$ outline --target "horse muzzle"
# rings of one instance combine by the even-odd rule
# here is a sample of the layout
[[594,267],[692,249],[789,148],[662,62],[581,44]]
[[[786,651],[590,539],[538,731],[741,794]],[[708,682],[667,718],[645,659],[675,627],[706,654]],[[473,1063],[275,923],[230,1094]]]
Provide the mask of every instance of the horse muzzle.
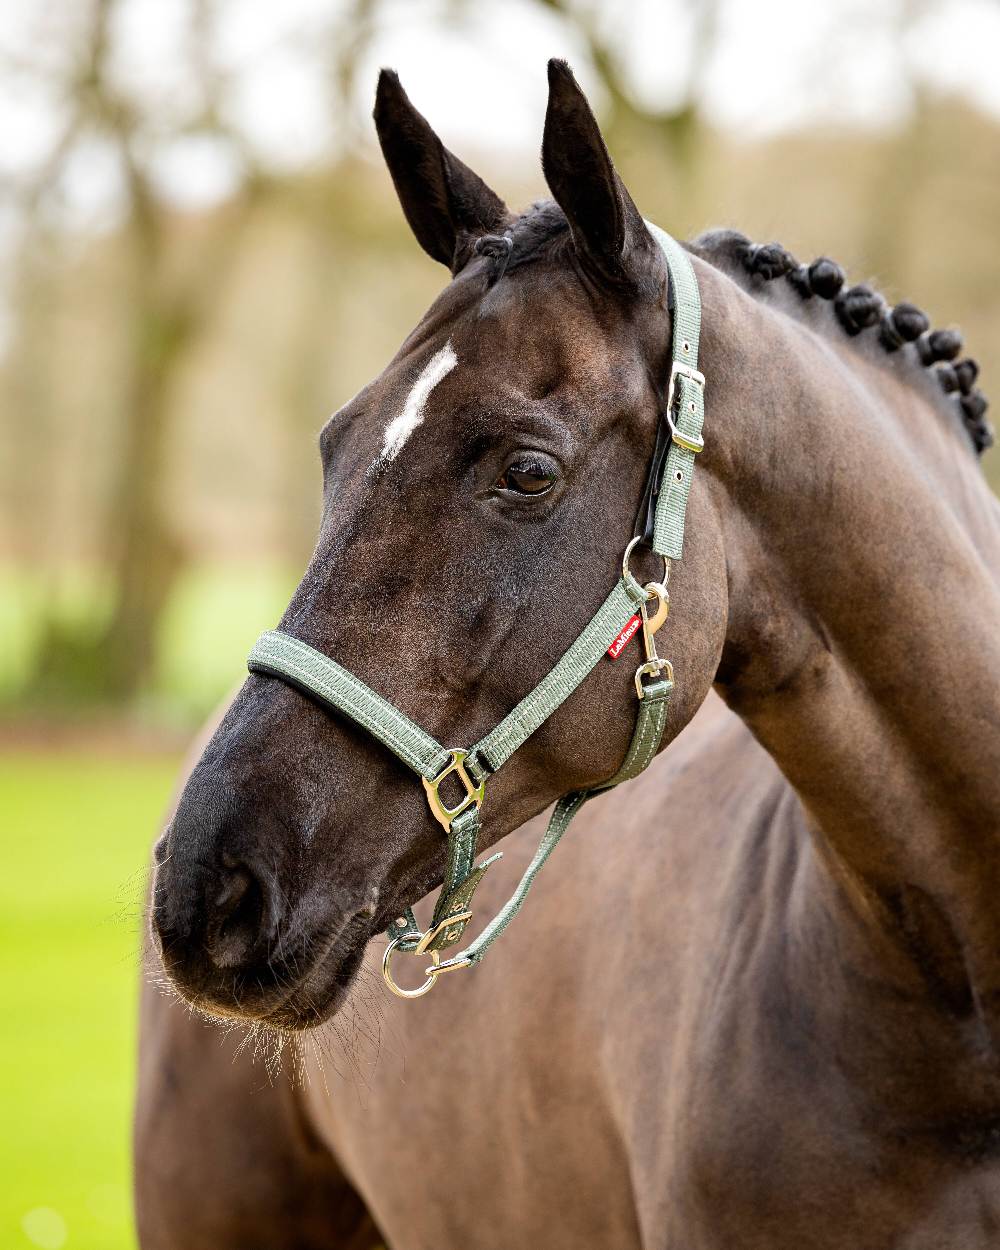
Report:
[[223,852],[215,858],[191,852],[175,822],[159,841],[150,915],[151,932],[169,981],[190,1004],[212,1015],[256,1021],[287,1030],[315,1026],[336,1010],[352,983],[371,933],[377,898],[375,894],[360,905],[338,906],[330,899],[319,910],[314,900],[302,899],[292,906],[276,872],[257,857]]

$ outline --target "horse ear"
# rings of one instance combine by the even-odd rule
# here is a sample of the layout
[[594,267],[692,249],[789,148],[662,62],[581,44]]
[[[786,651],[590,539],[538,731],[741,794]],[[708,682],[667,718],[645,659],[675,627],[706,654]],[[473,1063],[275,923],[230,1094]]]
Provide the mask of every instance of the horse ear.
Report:
[[542,164],[547,183],[569,222],[575,248],[582,261],[600,276],[614,282],[635,280],[652,265],[660,267],[659,251],[630,196],[614,168],[593,113],[567,62],[553,58],[548,64],[549,95],[542,147]]
[[468,167],[445,148],[424,117],[413,106],[394,71],[383,69],[378,80],[374,117],[380,144],[406,219],[424,250],[456,273],[469,258],[472,240],[483,234],[497,232],[511,219],[502,200]]

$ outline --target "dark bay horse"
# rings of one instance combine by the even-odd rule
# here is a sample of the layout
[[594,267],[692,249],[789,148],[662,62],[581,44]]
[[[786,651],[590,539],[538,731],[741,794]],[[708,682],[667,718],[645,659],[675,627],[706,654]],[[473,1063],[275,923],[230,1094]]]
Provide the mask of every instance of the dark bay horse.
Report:
[[[911,304],[890,308],[868,287],[846,289],[833,262],[799,265],[780,248],[718,231],[688,244],[702,295],[707,418],[661,650],[675,662],[665,753],[643,776],[586,807],[520,916],[479,968],[447,975],[419,1004],[388,999],[376,978],[383,928],[443,878],[444,842],[412,774],[370,736],[273,677],[252,674],[205,745],[157,849],[150,927],[167,979],[197,1011],[281,1031],[302,1072],[272,1078],[206,1020],[146,986],[135,1147],[137,1212],[143,1250],[272,1250],[388,1246],[396,1250],[646,1247],[667,1250],[982,1250],[1000,1244],[1000,517],[974,456],[990,439],[974,365]],[[474,742],[552,667],[605,597],[633,528],[663,403],[671,324],[664,260],[612,165],[592,115],[568,68],[552,62],[542,161],[553,199],[517,216],[438,140],[389,72],[380,77],[375,119],[392,178],[417,241],[454,276],[389,366],[323,429],[324,511],[317,549],[281,627],[338,660],[444,742]],[[557,797],[617,771],[634,725],[633,665],[604,661],[494,779],[483,812],[483,847],[503,840],[508,860],[481,887],[476,909],[490,915],[529,853],[538,814]]]

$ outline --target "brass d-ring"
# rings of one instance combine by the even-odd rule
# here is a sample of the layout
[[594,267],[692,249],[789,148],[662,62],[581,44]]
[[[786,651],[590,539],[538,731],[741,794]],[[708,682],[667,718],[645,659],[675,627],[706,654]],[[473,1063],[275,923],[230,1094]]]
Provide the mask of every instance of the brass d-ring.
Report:
[[[390,970],[391,956],[399,945],[402,938],[394,937],[389,943],[384,953],[382,963],[382,972],[385,983],[394,994],[402,998],[409,999],[421,997],[429,991],[435,983],[437,976],[436,971],[432,972],[423,984],[413,989],[406,989],[401,987],[393,980]],[[439,955],[437,951],[431,951],[432,964],[435,969],[439,961]]]

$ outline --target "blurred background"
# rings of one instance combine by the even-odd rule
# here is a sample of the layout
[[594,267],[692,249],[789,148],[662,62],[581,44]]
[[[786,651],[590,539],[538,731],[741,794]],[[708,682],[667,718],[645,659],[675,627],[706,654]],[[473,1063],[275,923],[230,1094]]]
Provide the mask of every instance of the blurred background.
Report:
[[[939,324],[960,324],[990,393],[992,356],[1000,334],[1000,5],[992,0],[517,0],[501,5],[458,0],[5,0],[0,6],[0,724],[0,960],[5,1018],[1,1036],[0,1243],[5,1247],[130,1247],[127,1157],[139,937],[147,849],[165,809],[186,738],[241,675],[252,639],[275,622],[311,550],[319,505],[318,432],[326,418],[382,367],[447,277],[409,238],[368,121],[378,66],[391,64],[444,140],[515,206],[545,194],[538,161],[549,55],[567,56],[596,108],[616,163],[644,213],[682,238],[712,225],[735,225],[758,240],[778,239],[804,260],[826,253],[894,299],[913,299]],[[985,472],[1000,482],[1000,456],[987,454]]]

